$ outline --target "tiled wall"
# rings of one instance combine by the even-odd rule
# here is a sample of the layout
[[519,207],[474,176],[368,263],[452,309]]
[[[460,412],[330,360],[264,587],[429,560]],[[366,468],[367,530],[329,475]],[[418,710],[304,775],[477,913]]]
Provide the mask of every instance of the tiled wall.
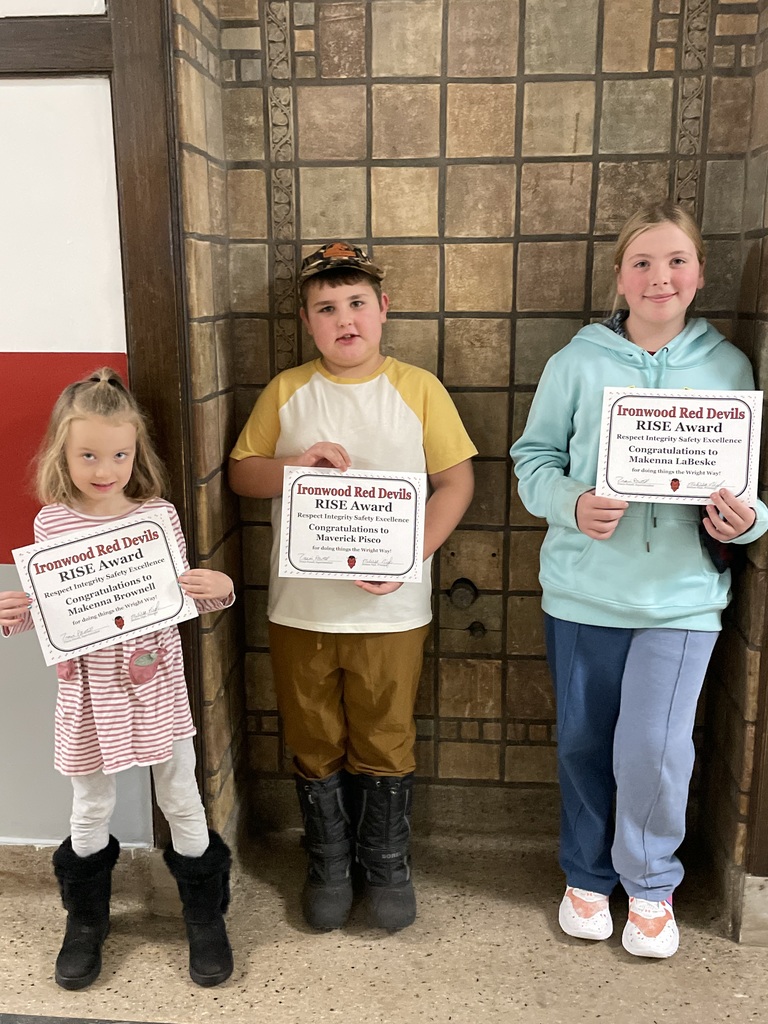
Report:
[[[233,436],[271,375],[314,354],[297,317],[296,265],[302,253],[331,238],[344,237],[367,246],[386,271],[391,308],[384,350],[437,372],[451,392],[479,449],[476,498],[462,525],[442,549],[435,580],[435,622],[417,708],[419,774],[434,783],[504,789],[555,783],[554,713],[544,655],[536,572],[543,524],[527,515],[517,500],[507,450],[523,425],[543,363],[583,324],[611,307],[611,244],[624,217],[639,203],[671,193],[695,209],[709,242],[708,283],[698,307],[749,351],[765,348],[766,328],[756,323],[757,293],[768,321],[766,273],[758,290],[766,170],[764,57],[757,41],[759,4],[688,0],[229,0],[175,0],[195,411],[198,418],[201,533],[230,565],[242,537],[247,752],[252,781],[268,788],[291,774],[271,682],[264,615],[270,533],[267,502],[241,501],[239,520],[220,473]],[[718,664],[736,665],[754,692],[762,637],[763,565],[757,552]],[[231,625],[210,641],[211,715],[217,722],[215,750],[237,748],[238,699],[220,672],[230,664]],[[718,755],[727,764],[727,742],[749,745],[749,706],[730,688],[714,685],[709,709],[733,702],[727,739],[717,732]],[[733,798],[717,815],[717,843],[737,858],[735,823],[742,821],[749,784],[734,771]],[[467,608],[452,603],[449,588],[461,578],[472,580],[479,594]]]
[[[196,502],[196,541],[200,566],[223,570],[233,577],[240,593],[242,577],[238,503],[226,485],[223,465],[235,438],[233,382],[237,379],[230,314],[236,300],[231,293],[228,261],[231,256],[227,207],[228,177],[225,146],[225,113],[220,52],[219,4],[177,0],[174,4],[174,60],[186,284]],[[203,685],[201,723],[205,798],[212,827],[225,831],[234,823],[240,802],[241,766],[245,751],[241,637],[238,632],[238,607],[202,620],[199,649],[193,653],[199,660]]]
[[[748,844],[755,761],[761,745],[757,732],[763,659],[768,545],[765,537],[750,550],[750,561],[739,582],[737,599],[728,618],[709,681],[707,719],[707,748],[705,778],[709,826],[706,834],[714,850],[723,888],[727,895],[728,919],[734,933],[746,939],[742,926],[742,915],[750,916],[750,896],[743,891],[745,870],[749,870]],[[768,180],[768,2],[763,0],[754,7],[750,29],[759,15],[759,25],[749,52],[753,67],[751,75],[740,75],[745,96],[749,96],[751,117],[745,116],[741,134],[742,150],[707,168],[707,196],[711,231],[736,231],[739,220],[743,239],[738,309],[737,342],[753,357],[758,387],[768,391],[768,226],[766,196]],[[717,40],[715,60],[732,62],[736,49]],[[728,210],[727,196],[731,191],[743,196],[742,206]],[[730,187],[716,184],[730,179]],[[761,923],[765,942],[766,921]]]

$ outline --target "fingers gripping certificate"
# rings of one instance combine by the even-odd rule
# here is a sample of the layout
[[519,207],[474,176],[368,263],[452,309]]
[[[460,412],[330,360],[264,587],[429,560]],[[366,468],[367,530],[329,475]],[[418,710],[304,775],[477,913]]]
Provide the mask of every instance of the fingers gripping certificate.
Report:
[[738,498],[751,505],[756,502],[761,418],[763,393],[756,391],[721,391],[605,388],[604,393],[596,491],[600,496],[640,502],[677,502],[691,504],[706,504],[715,490],[726,487]]
[[183,593],[176,578],[185,571],[170,519],[164,510],[155,510],[87,531],[64,534],[43,543],[15,549],[12,553],[25,590],[35,598],[30,610],[47,666],[141,636],[198,615],[194,602]]
[[424,511],[426,496],[426,474],[301,468],[285,467],[284,475],[279,575],[283,577],[413,582],[422,580]]

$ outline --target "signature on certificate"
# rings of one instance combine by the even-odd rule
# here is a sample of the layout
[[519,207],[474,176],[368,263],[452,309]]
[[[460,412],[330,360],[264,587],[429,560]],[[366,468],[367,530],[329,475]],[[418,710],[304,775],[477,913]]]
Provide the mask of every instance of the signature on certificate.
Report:
[[311,555],[303,554],[299,556],[299,562],[310,564],[323,564],[331,562],[333,556],[319,555]]
[[133,612],[132,617],[133,621],[140,621],[149,618],[157,617],[159,610],[159,601],[155,600],[150,606],[139,612]]
[[96,632],[96,627],[92,626],[81,629],[75,631],[62,634],[63,641],[67,643],[91,636]]

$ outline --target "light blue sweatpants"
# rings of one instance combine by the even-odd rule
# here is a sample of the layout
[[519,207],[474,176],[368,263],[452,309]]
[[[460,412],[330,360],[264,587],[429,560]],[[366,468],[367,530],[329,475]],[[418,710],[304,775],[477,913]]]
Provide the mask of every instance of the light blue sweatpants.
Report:
[[718,633],[669,629],[625,629],[577,624],[545,615],[548,662],[555,682],[558,738],[558,764],[562,806],[561,816],[560,861],[568,884],[609,895],[619,879],[629,895],[656,901],[669,898],[684,874],[676,852],[684,836],[689,785],[694,759],[692,735],[698,698]]

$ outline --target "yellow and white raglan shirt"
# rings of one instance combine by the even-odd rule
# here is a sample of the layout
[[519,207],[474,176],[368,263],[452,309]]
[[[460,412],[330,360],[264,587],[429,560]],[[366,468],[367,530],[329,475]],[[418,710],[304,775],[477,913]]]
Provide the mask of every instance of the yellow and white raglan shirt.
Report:
[[[281,373],[266,386],[256,403],[231,455],[236,461],[249,457],[279,458],[298,455],[320,441],[339,443],[351,457],[351,469],[440,473],[478,454],[448,393],[433,373],[388,357],[374,374],[358,379],[331,376],[318,359]],[[421,583],[406,583],[391,595],[371,595],[348,581],[291,579],[278,576],[279,538],[282,500],[281,495],[272,500],[273,545],[271,554],[268,617],[274,623],[317,632],[352,633],[402,632],[431,622],[431,558],[426,559]]]

